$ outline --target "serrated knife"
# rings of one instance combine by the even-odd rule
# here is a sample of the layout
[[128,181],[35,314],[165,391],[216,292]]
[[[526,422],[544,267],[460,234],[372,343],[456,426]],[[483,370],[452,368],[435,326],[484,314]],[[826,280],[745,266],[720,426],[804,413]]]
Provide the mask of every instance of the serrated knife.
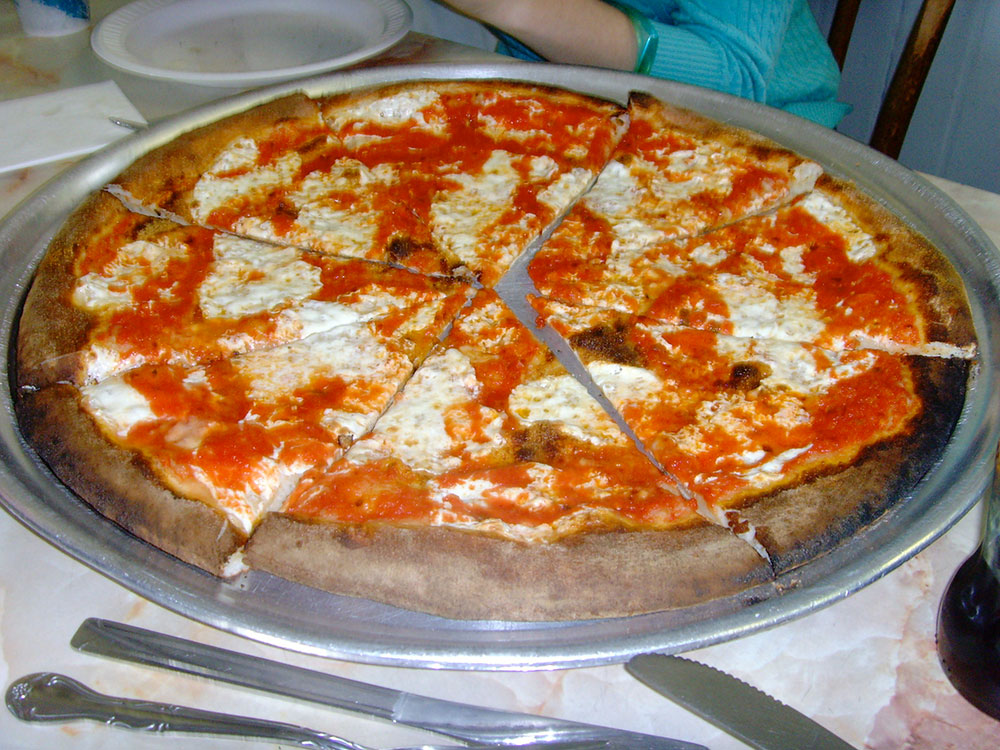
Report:
[[530,743],[557,743],[578,740],[604,741],[606,750],[708,750],[704,746],[664,737],[516,712],[493,709],[423,696],[332,675],[106,620],[90,618],[83,622],[70,641],[78,651],[159,667],[338,708],[472,742],[504,746],[515,746]]
[[852,746],[803,714],[733,676],[704,664],[681,657],[658,654],[640,654],[626,663],[627,671],[641,681],[663,695],[758,750],[854,750]]

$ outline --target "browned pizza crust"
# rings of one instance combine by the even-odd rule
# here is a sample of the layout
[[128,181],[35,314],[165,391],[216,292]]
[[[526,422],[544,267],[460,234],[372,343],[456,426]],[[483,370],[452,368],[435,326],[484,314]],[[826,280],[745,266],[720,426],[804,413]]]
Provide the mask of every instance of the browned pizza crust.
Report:
[[589,533],[559,543],[527,544],[445,528],[359,527],[328,523],[301,522],[280,513],[267,516],[250,540],[246,550],[248,564],[294,581],[340,594],[366,598],[450,618],[471,619],[552,621],[624,616],[683,607],[734,594],[770,579],[770,569],[750,547],[719,527],[704,525],[664,532]]
[[776,573],[783,573],[818,557],[867,527],[903,498],[938,460],[951,435],[963,405],[969,366],[968,360],[924,357],[906,357],[924,407],[905,433],[866,449],[850,467],[828,476],[823,476],[755,501],[741,510],[743,517],[755,526],[758,540],[767,550]]
[[926,323],[926,334],[929,342],[940,342],[964,349],[970,354],[974,352],[976,337],[964,285],[955,268],[936,247],[881,204],[852,185],[824,174],[817,181],[816,187],[824,192],[848,211],[854,220],[883,247],[881,258],[897,273],[911,295]]
[[69,385],[58,384],[45,389],[18,393],[15,404],[21,432],[59,479],[100,513],[143,540],[185,561],[217,575],[222,575],[227,559],[245,543],[245,536],[219,512],[200,502],[178,496],[160,483],[141,457],[108,441],[93,421],[79,406],[76,389]]
[[160,210],[162,214],[192,222],[191,205],[191,192],[200,178],[211,166],[221,151],[238,138],[264,139],[280,128],[315,130],[322,127],[316,102],[302,94],[293,94],[252,108],[185,133],[139,158],[111,182],[114,187],[142,206]]

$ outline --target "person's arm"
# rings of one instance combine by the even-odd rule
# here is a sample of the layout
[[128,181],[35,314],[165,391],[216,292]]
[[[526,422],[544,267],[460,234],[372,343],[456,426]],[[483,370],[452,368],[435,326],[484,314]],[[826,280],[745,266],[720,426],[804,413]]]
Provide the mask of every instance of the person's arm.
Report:
[[456,10],[481,21],[514,37],[549,61],[573,64],[583,64],[629,71],[634,70],[637,54],[637,42],[635,30],[631,21],[623,12],[599,0],[479,0],[442,0]]

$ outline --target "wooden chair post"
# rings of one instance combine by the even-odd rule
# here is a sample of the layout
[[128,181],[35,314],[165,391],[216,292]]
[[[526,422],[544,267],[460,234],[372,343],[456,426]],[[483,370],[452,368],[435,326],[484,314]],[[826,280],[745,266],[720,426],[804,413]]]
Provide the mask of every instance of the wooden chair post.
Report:
[[[907,40],[880,108],[869,142],[872,147],[893,158],[898,157],[921,92],[954,5],[954,0],[924,0]],[[842,69],[854,28],[860,0],[838,0],[828,36],[828,43],[838,64]]]
[[828,43],[839,67],[843,68],[854,27],[859,6],[861,0],[839,0],[836,6],[828,37]]
[[924,0],[880,109],[869,143],[874,148],[894,158],[898,158],[909,125],[922,89],[954,5],[954,0]]

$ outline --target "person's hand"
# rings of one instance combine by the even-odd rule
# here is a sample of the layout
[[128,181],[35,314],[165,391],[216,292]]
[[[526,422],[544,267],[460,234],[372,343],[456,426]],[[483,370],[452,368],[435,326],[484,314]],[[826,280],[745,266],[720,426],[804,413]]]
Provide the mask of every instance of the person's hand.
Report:
[[549,61],[630,70],[635,67],[637,51],[635,31],[629,18],[618,9],[599,0],[562,0],[557,3],[550,0],[441,0],[454,9],[513,36]]

